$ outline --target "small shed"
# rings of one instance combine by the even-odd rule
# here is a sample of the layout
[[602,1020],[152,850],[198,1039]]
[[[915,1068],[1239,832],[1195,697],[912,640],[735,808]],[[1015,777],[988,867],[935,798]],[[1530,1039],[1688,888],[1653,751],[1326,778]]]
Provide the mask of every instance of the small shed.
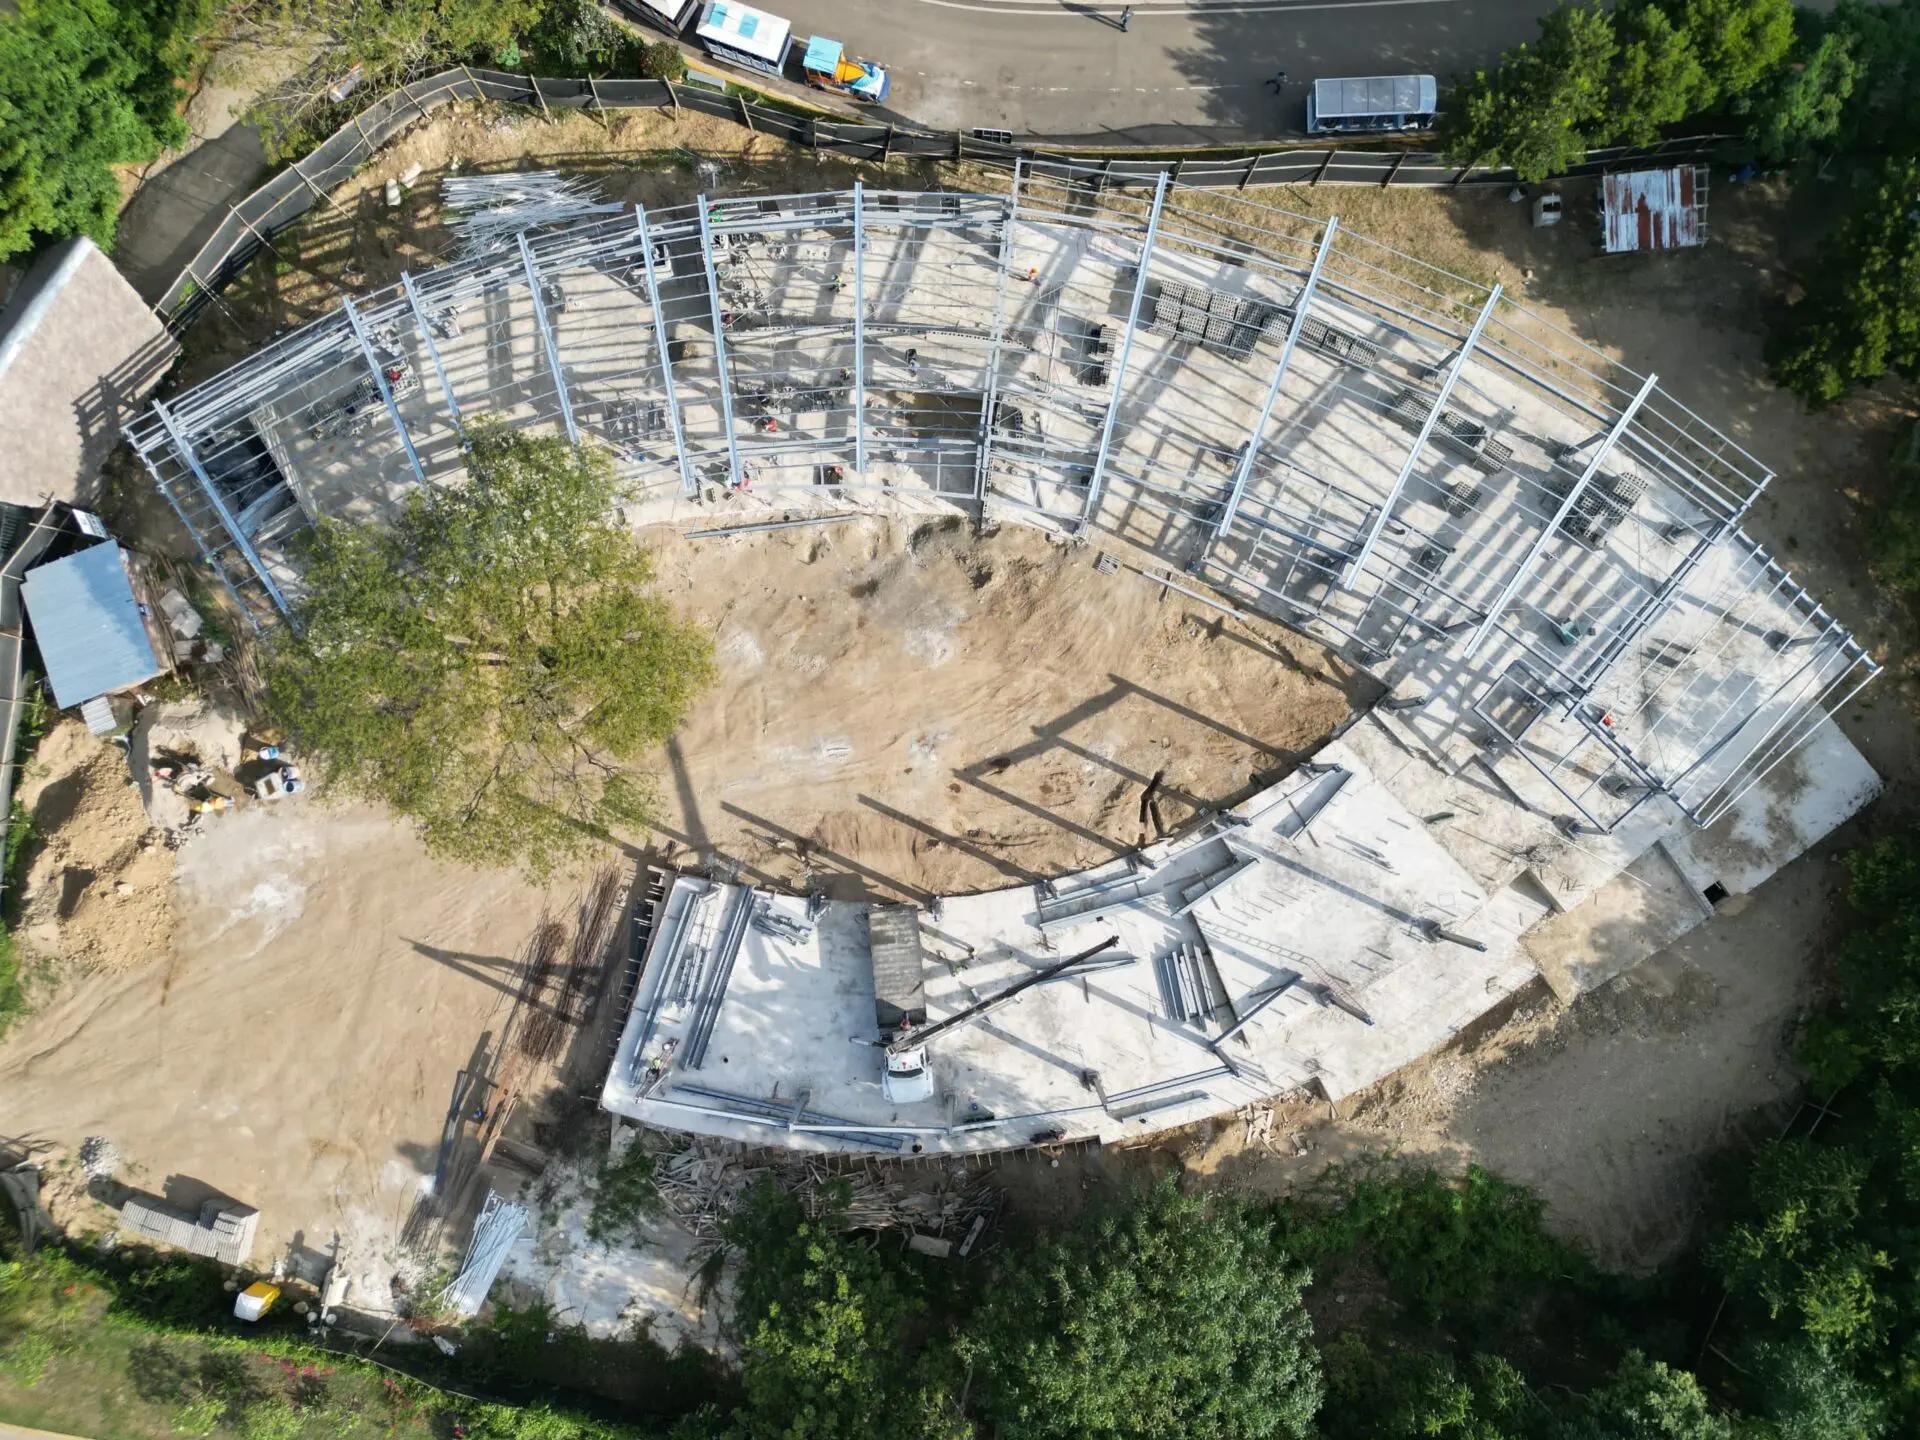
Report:
[[1706,235],[1705,212],[1709,172],[1705,166],[1684,165],[1665,169],[1619,172],[1602,176],[1600,195],[1603,252],[1611,254],[1667,250],[1704,245]]
[[108,540],[27,571],[22,592],[27,616],[58,708],[69,709],[99,697],[132,688],[166,672],[171,667],[136,595],[129,557],[119,546]]

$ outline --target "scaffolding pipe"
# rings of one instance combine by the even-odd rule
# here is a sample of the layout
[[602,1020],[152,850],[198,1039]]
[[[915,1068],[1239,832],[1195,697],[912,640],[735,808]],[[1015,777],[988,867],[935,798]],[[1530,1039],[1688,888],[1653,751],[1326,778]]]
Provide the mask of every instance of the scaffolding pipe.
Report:
[[342,308],[368,366],[372,378],[418,482],[424,487],[429,483],[425,472],[399,411],[390,386],[364,323],[349,297],[342,296]]
[[1488,608],[1486,615],[1462,652],[1462,659],[1471,659],[1497,624],[1500,616],[1532,571],[1547,546],[1598,476],[1599,470],[1656,386],[1658,375],[1648,374],[1640,389],[1607,432],[1580,475],[1543,530],[1534,540]]
[[1100,440],[1078,528],[1082,533],[1092,524],[1101,496],[1106,466],[1122,397],[1136,328],[1148,281],[1153,251],[1169,185],[1169,173],[1162,169],[1157,178],[1154,198],[1143,242],[1121,350],[1116,361],[1111,398],[1102,427]]
[[980,442],[976,457],[974,501],[984,508],[991,460],[994,414],[998,404],[1000,366],[1006,326],[1005,313],[1012,239],[1017,220],[1024,161],[1016,157],[1009,197],[1003,215],[997,263],[996,296],[984,379]]
[[465,432],[463,420],[455,394],[451,385],[416,287],[409,273],[402,271],[401,284],[414,318],[418,332],[427,350],[445,399],[453,424],[464,440]]
[[708,199],[704,194],[697,199],[700,242],[709,295],[709,306],[714,336],[716,369],[729,463],[730,483],[737,488],[743,479],[735,425],[725,341],[725,328],[720,303],[718,273],[714,260]]
[[1337,233],[1338,216],[1329,218],[1309,274],[1295,301],[1295,313],[1277,363],[1270,387],[1236,470],[1232,486],[1206,546],[1208,550],[1230,531],[1250,478],[1262,437],[1270,421],[1307,318],[1310,304]]
[[683,497],[690,499],[696,498],[697,490],[686,448],[672,367],[672,361],[659,292],[658,279],[647,215],[643,206],[636,204],[635,215],[651,312],[676,460],[681,477]]
[[580,441],[555,340],[540,290],[540,278],[524,230],[515,236],[530,290],[530,296],[536,321],[554,383],[564,426],[570,443],[577,447]]
[[[161,401],[154,400],[153,407],[177,453],[186,463],[230,536],[246,558],[277,607],[283,614],[290,613],[289,605],[258,554],[239,526],[236,519],[218,492],[191,445]],[[207,555],[208,560],[219,568],[212,555]]]
[[855,280],[853,337],[854,341],[855,471],[864,476],[867,469],[866,418],[865,315],[864,257],[867,246],[864,225],[864,192],[862,183],[856,179],[853,191],[853,236]]
[[1341,588],[1351,590],[1360,575],[1425,449],[1464,368],[1501,298],[1502,287],[1496,283],[1474,324],[1449,366],[1447,375],[1429,410],[1398,474],[1383,501],[1358,551],[1349,562],[1339,581]]

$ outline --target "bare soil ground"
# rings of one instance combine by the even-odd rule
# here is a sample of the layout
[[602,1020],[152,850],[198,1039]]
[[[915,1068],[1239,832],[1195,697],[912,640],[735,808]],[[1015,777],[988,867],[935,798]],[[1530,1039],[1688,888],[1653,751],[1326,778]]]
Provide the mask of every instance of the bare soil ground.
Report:
[[779,885],[840,881],[840,889],[916,897],[994,888],[1099,864],[1157,835],[1139,802],[1153,774],[1164,776],[1160,815],[1167,828],[1254,788],[1257,777],[1284,772],[1347,715],[1356,677],[1320,647],[1274,624],[1245,625],[1161,588],[1128,567],[1104,576],[1093,568],[1097,551],[1014,526],[977,540],[964,520],[869,520],[718,540],[684,541],[667,530],[650,533],[664,592],[714,633],[722,680],[694,710],[666,757],[670,814],[660,833],[698,852],[718,850]]

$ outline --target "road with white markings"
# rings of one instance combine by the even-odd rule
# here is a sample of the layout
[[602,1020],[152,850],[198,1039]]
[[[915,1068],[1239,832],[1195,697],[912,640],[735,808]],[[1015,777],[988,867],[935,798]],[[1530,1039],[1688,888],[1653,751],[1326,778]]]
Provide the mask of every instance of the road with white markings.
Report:
[[[1020,135],[1103,143],[1176,144],[1227,143],[1302,132],[1307,84],[1314,77],[1425,72],[1448,80],[1491,62],[1503,48],[1534,37],[1546,0],[1235,0],[1231,3],[1142,1],[1123,32],[1120,6],[1025,0],[760,0],[794,21],[796,34],[824,33],[892,69],[895,81],[887,118],[940,129],[1006,128]],[[1289,80],[1278,96],[1268,81],[1283,69]]]

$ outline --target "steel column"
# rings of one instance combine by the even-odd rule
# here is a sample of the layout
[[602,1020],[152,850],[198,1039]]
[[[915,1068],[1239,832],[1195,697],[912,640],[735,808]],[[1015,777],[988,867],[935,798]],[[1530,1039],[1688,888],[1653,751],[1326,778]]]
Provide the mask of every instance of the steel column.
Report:
[[1013,230],[1017,223],[1019,197],[1024,161],[1017,157],[1007,207],[1003,218],[997,264],[998,268],[995,307],[984,379],[980,445],[977,451],[974,496],[975,503],[984,506],[992,448],[993,424],[999,386],[999,366],[1004,340],[1006,302]]
[[867,466],[867,453],[865,419],[866,399],[866,373],[864,356],[865,302],[864,277],[864,255],[866,248],[864,225],[864,197],[862,183],[856,180],[853,191],[854,266],[855,274],[854,317],[854,393],[856,441],[855,470],[864,476]]
[[417,289],[408,272],[402,271],[401,282],[421,337],[427,349],[454,424],[464,439],[465,434],[463,418],[455,395],[431,331],[431,325],[422,305]]
[[1329,219],[1310,271],[1295,301],[1295,313],[1277,363],[1272,382],[1237,468],[1229,494],[1207,543],[1207,551],[1230,530],[1238,511],[1255,462],[1256,454],[1275,407],[1307,317],[1310,304],[1337,232],[1338,216]]
[[579,435],[567,390],[566,380],[560,362],[555,341],[540,290],[540,280],[526,235],[524,230],[515,236],[529,286],[532,306],[554,383],[565,430],[571,444],[579,446]]
[[1656,386],[1658,375],[1649,374],[1639,391],[1608,430],[1581,474],[1543,531],[1535,539],[1489,607],[1487,613],[1462,652],[1462,659],[1470,659],[1498,623],[1500,617],[1543,553],[1547,545],[1597,477],[1600,468]]
[[671,430],[685,498],[692,499],[697,496],[697,488],[687,454],[659,290],[657,271],[646,213],[643,206],[635,205],[635,213],[654,331],[660,362]]
[[397,406],[364,323],[349,297],[342,296],[342,308],[367,363],[375,384],[404,449],[417,480],[424,488],[428,483],[426,475]]
[[1453,389],[1501,298],[1502,287],[1496,284],[1449,369],[1400,471],[1388,492],[1358,551],[1348,564],[1339,581],[1341,588],[1351,590],[1362,572],[1437,424]]
[[702,194],[696,201],[703,261],[709,290],[710,312],[715,344],[716,369],[728,452],[731,483],[737,486],[743,479],[734,420],[717,270],[714,261],[707,197]]
[[291,613],[287,601],[249,540],[242,532],[232,512],[221,497],[186,437],[179,429],[171,415],[162,403],[156,400],[153,407],[177,453],[187,464],[221,521],[224,528],[246,558],[277,607],[284,613]]
[[1091,525],[1102,494],[1104,475],[1123,391],[1138,318],[1144,299],[1153,250],[1169,184],[1168,172],[1162,170],[1158,176],[1155,195],[1144,238],[1122,347],[1116,361],[1111,400],[1103,424],[1094,467],[1078,528],[1082,532]]

